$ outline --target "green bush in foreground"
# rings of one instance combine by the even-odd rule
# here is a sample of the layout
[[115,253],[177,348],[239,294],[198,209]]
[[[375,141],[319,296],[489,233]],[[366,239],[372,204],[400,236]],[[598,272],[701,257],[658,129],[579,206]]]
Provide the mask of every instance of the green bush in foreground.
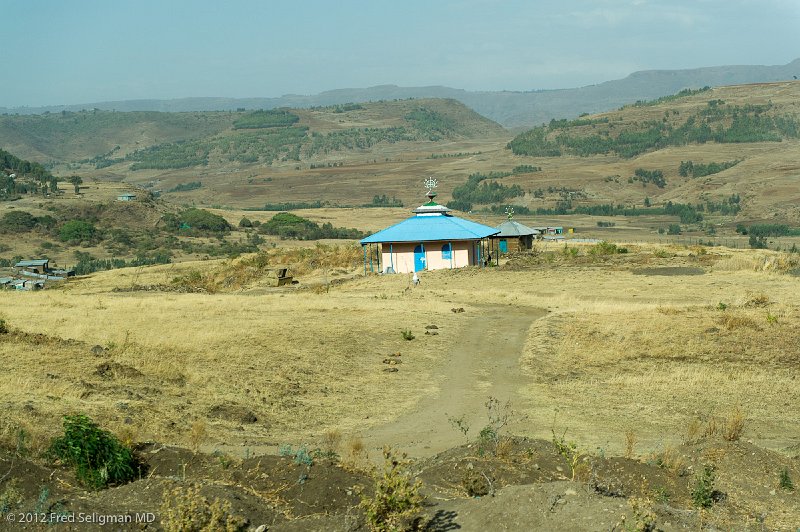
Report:
[[415,529],[423,506],[424,498],[419,492],[421,485],[420,480],[412,480],[408,471],[409,461],[403,456],[397,457],[390,448],[384,447],[383,453],[384,461],[383,471],[374,471],[375,491],[371,497],[365,494],[362,489],[360,507],[364,510],[370,530],[378,532],[391,532]]
[[695,484],[691,492],[692,499],[695,505],[699,508],[710,508],[714,503],[714,493],[715,469],[713,465],[705,465],[702,471],[698,471],[695,477]]
[[86,415],[77,414],[64,416],[64,435],[53,439],[49,451],[51,457],[59,459],[65,464],[75,468],[77,479],[89,489],[99,489],[111,484],[120,484],[134,480],[136,461],[131,450],[120,442],[113,434],[101,428]]

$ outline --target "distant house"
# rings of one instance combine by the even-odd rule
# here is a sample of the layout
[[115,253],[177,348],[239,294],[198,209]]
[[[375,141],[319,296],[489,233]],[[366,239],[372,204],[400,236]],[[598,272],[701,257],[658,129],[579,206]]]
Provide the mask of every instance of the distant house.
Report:
[[496,248],[501,253],[506,253],[521,250],[530,250],[532,247],[533,239],[541,233],[540,230],[530,228],[510,218],[497,227],[499,233],[492,236],[493,243],[496,242]]
[[41,278],[51,280],[59,280],[76,275],[74,269],[51,269],[49,265],[49,259],[35,259],[33,260],[26,260],[20,261],[14,265],[17,269],[21,270],[20,273],[25,276]]
[[45,285],[45,281],[41,280],[26,279],[2,278],[0,280],[0,287],[15,290],[26,290],[24,291],[43,289]]
[[22,280],[21,284],[17,286],[17,290],[36,290],[43,289],[45,285],[45,281],[40,280],[25,279],[27,280]]
[[564,231],[564,228],[560,226],[549,226],[545,227],[539,227],[533,228],[539,231],[543,235],[550,236],[563,235]]
[[[409,273],[426,270],[461,268],[466,266],[483,264],[489,255],[488,237],[498,232],[497,229],[454,216],[447,207],[437,204],[432,199],[437,195],[429,190],[427,203],[414,210],[414,216],[359,241],[364,249],[365,273],[367,269],[367,259],[371,270],[373,266],[373,255],[377,263],[378,270],[385,273]],[[369,260],[367,249],[369,245]]]
[[132,201],[136,198],[136,194],[127,193],[126,194],[122,194],[117,196],[117,200],[120,201]]
[[23,273],[27,272],[37,274],[46,274],[49,270],[49,259],[36,259],[32,260],[22,260],[15,264],[15,268],[23,269]]

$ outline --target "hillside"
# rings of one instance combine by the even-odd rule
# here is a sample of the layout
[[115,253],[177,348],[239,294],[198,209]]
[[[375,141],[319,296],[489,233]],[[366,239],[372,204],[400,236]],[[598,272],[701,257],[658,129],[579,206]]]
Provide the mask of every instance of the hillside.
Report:
[[573,193],[560,204],[565,213],[581,204],[618,203],[643,205],[646,197],[652,202],[676,201],[689,203],[725,201],[738,194],[747,215],[766,219],[787,216],[796,220],[800,214],[795,205],[800,194],[796,179],[799,167],[795,163],[800,134],[800,81],[688,91],[653,101],[637,103],[614,112],[584,117],[570,121],[555,121],[519,135],[508,144],[513,154],[555,163],[576,173],[562,183]]
[[[121,182],[162,194],[163,198],[176,204],[265,211],[318,208],[309,215],[320,223],[333,216],[341,226],[373,230],[398,218],[383,218],[383,211],[323,213],[318,207],[393,207],[418,205],[422,198],[422,178],[432,175],[440,181],[439,200],[459,210],[498,216],[511,204],[519,216],[617,216],[639,226],[650,215],[647,232],[665,231],[672,222],[682,222],[681,231],[705,237],[730,231],[739,223],[761,222],[800,223],[800,191],[797,166],[800,81],[689,90],[672,96],[636,103],[612,112],[553,122],[515,137],[454,100],[410,100],[256,112],[188,113],[175,116],[164,113],[77,113],[85,123],[104,127],[104,136],[89,135],[92,128],[85,124],[82,136],[69,140],[79,153],[54,166],[53,173],[63,179],[75,173],[96,182]],[[41,161],[52,161],[65,134],[61,120],[74,125],[76,117],[53,116],[3,117],[0,121],[29,119],[40,126],[53,123],[51,138],[40,133],[37,146],[50,154]],[[172,140],[150,145],[140,137],[126,137],[140,124]],[[108,152],[79,152],[91,142],[103,142]],[[207,130],[177,127],[180,121],[204,123]],[[112,119],[124,124],[118,131],[106,126]]]
[[[259,208],[269,204],[286,203],[310,206],[319,201],[341,206],[365,205],[376,195],[395,197],[410,207],[421,201],[421,179],[430,175],[440,180],[439,199],[461,210],[502,212],[507,204],[515,205],[519,215],[554,216],[576,214],[610,215],[623,213],[598,208],[604,206],[643,207],[650,203],[654,216],[668,202],[703,206],[703,223],[692,226],[704,236],[716,224],[732,225],[741,220],[781,221],[793,224],[800,222],[797,156],[798,151],[797,124],[800,117],[800,81],[715,88],[633,105],[615,111],[571,121],[558,121],[518,136],[416,142],[380,143],[362,149],[316,152],[311,160],[301,151],[301,160],[274,161],[271,166],[217,166],[155,172],[141,171],[128,173],[128,180],[145,185],[154,178],[163,190],[170,190],[184,182],[201,183],[193,190],[175,192],[182,200],[236,208]],[[469,184],[468,175],[478,176]]]
[[0,113],[39,114],[46,112],[76,111],[95,108],[106,110],[131,111],[187,112],[200,111],[234,111],[239,108],[252,109],[268,109],[284,107],[302,108],[343,104],[347,103],[414,98],[450,98],[460,101],[475,111],[509,128],[518,128],[541,124],[553,119],[574,118],[583,113],[594,113],[606,111],[641,100],[648,100],[672,94],[687,88],[769,82],[796,79],[800,74],[800,58],[785,65],[768,66],[758,65],[734,65],[676,70],[656,70],[635,72],[625,78],[583,87],[552,90],[512,91],[472,91],[440,86],[416,87],[401,87],[394,85],[331,90],[314,95],[288,95],[272,98],[187,98],[172,100],[136,100],[89,103],[77,105],[12,108],[0,108]]
[[231,113],[197,113],[119,112],[92,110],[81,112],[68,111],[38,115],[0,116],[0,146],[23,157],[44,163],[74,161],[105,155],[114,156],[144,146],[216,134],[230,127],[233,119]]
[[185,113],[86,111],[0,117],[0,146],[23,157],[41,162],[70,163],[89,163],[100,169],[119,162],[138,163],[138,168],[177,168],[209,164],[209,160],[268,163],[279,156],[293,159],[312,158],[322,151],[336,151],[367,148],[382,142],[450,140],[493,137],[505,133],[501,127],[453,100],[409,100],[355,105],[341,105],[291,111],[296,118],[289,122],[272,124],[246,123],[254,112],[189,112]]

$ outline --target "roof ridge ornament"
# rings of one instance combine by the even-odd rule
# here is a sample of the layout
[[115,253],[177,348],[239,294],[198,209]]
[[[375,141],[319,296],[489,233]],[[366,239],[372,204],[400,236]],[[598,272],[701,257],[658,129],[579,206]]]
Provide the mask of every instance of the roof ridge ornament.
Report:
[[505,214],[507,215],[508,220],[512,220],[514,214],[514,210],[513,207],[509,206],[507,206],[505,210]]
[[431,176],[427,178],[424,182],[424,186],[428,189],[427,196],[432,202],[434,198],[437,194],[432,190],[438,186],[438,181]]

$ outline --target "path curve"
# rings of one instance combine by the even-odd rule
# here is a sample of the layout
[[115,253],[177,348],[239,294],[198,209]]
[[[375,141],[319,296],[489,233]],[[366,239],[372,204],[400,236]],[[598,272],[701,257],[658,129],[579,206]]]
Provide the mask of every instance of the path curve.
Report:
[[447,419],[463,417],[470,428],[470,437],[474,438],[481,428],[487,424],[486,402],[490,396],[504,403],[510,400],[513,408],[519,388],[528,382],[521,372],[519,361],[532,323],[547,313],[542,309],[508,306],[472,307],[479,311],[478,315],[470,317],[457,341],[436,370],[442,378],[439,393],[422,398],[414,409],[391,422],[370,428],[362,437],[368,449],[378,449],[387,444],[414,457],[427,457],[464,443],[466,438]]

